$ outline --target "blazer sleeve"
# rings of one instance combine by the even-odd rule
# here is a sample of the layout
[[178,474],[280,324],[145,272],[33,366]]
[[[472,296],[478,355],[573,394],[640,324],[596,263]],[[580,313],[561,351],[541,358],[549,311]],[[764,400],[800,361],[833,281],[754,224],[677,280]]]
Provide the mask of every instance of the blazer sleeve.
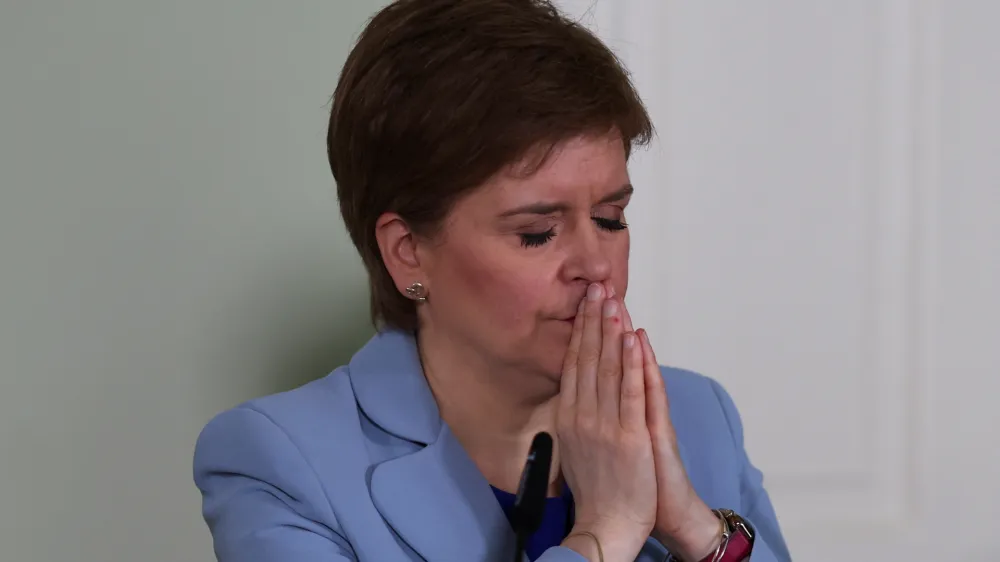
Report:
[[739,514],[748,520],[756,528],[757,535],[751,557],[752,562],[790,562],[791,557],[781,532],[776,514],[768,494],[763,485],[763,473],[751,463],[745,448],[743,428],[740,415],[731,397],[717,381],[709,379],[727,420],[737,452],[739,466],[741,498]]
[[324,497],[317,475],[285,432],[263,413],[246,407],[242,407],[219,414],[203,429],[195,448],[194,479],[203,496],[203,515],[213,537],[215,553],[219,562],[346,562],[357,560],[350,545],[340,532],[332,511],[308,499]]

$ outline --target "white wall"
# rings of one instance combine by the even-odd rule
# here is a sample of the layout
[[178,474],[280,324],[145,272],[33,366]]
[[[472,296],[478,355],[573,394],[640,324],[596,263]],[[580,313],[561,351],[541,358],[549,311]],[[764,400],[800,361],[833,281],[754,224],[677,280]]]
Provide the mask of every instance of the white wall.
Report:
[[563,0],[563,4],[597,28],[629,64],[659,128],[659,142],[633,166],[636,210],[629,215],[635,239],[629,300],[639,324],[648,326],[662,361],[701,370],[723,381],[742,409],[750,453],[764,471],[796,560],[998,560],[993,525],[1000,515],[1000,441],[997,437],[1000,359],[1000,159],[996,157],[1000,115],[1000,3],[968,0],[874,0],[727,2],[696,0]]
[[287,388],[330,371],[369,335],[363,271],[340,221],[324,143],[328,102],[351,41],[380,1],[340,0],[329,2],[58,0],[0,2],[0,560],[34,562],[189,561],[214,559],[189,468],[196,434],[210,415],[245,398]]

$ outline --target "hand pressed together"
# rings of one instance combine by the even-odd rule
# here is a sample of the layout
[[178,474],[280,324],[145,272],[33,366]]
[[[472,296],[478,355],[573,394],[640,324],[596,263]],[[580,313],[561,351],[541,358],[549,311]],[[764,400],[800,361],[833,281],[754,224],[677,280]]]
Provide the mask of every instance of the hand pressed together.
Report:
[[592,283],[578,310],[563,368],[557,423],[562,470],[576,501],[576,523],[565,545],[587,555],[593,553],[591,541],[575,533],[589,532],[599,538],[607,562],[632,562],[647,539],[651,534],[683,560],[700,560],[716,547],[720,529],[718,519],[695,493],[679,456],[676,436],[669,415],[669,404],[659,367],[645,331],[634,331],[623,301],[606,285]]

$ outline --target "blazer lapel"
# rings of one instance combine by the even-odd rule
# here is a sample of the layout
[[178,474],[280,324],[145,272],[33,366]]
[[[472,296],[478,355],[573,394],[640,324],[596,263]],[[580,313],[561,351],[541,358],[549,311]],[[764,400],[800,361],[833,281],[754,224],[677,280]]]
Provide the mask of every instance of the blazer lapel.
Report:
[[373,504],[388,524],[413,550],[428,561],[457,560],[506,562],[513,556],[514,534],[487,481],[440,417],[436,403],[424,376],[414,338],[409,333],[386,331],[377,335],[351,359],[349,370],[358,405],[373,423],[390,434],[422,446],[415,451],[382,462],[373,467],[369,482]]
[[[378,334],[351,359],[349,373],[359,407],[374,424],[388,433],[415,444],[417,449],[378,463],[370,470],[369,491],[376,510],[403,541],[426,560],[435,562],[448,560],[506,562],[513,556],[514,534],[488,483],[447,426],[442,422],[436,403],[424,376],[414,338],[409,333],[387,331]],[[708,475],[695,472],[686,439],[686,428],[678,427],[678,445],[681,459],[697,491],[710,490]],[[651,539],[639,560],[652,559],[650,553],[660,554],[663,548]],[[676,424],[678,416],[675,408],[670,408]]]
[[387,461],[375,467],[371,480],[371,491],[374,505],[393,529],[420,555],[431,561],[455,560],[507,562],[513,556],[514,536],[506,517],[485,479],[447,427],[443,426],[438,440],[415,453]]

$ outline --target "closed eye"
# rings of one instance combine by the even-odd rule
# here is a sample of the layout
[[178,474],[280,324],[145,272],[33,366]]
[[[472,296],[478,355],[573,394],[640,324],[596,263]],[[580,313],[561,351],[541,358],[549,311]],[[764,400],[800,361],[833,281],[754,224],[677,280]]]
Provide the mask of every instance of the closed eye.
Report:
[[620,231],[626,229],[628,225],[620,219],[611,219],[600,217],[592,217],[595,223],[601,228],[608,231]]
[[521,239],[521,245],[526,248],[532,248],[541,246],[547,243],[555,236],[555,231],[553,227],[548,230],[540,233],[523,233],[519,235]]
[[[552,240],[556,234],[554,228],[551,228],[546,231],[537,233],[523,233],[519,234],[522,247],[529,248],[534,248],[542,246]],[[619,219],[612,219],[596,216],[591,218],[597,226],[603,230],[611,232],[616,232],[624,230],[628,227],[627,223]]]

